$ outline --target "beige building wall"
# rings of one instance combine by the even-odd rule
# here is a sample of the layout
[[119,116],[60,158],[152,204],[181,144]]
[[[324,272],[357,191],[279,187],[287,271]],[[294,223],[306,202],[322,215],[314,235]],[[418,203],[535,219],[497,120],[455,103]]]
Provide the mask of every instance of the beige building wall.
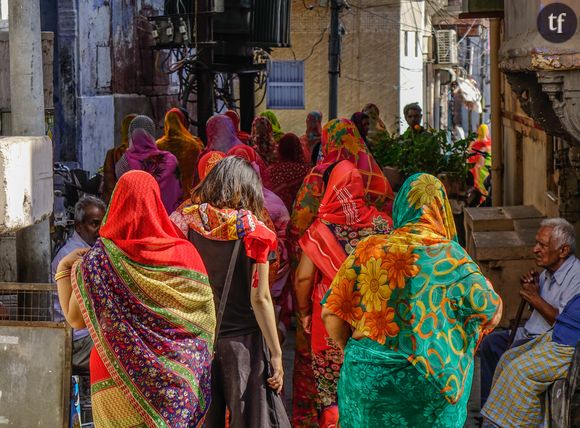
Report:
[[557,178],[554,173],[553,162],[554,139],[546,134],[522,109],[517,98],[504,78],[503,140],[504,146],[504,205],[532,205],[546,216],[558,216],[557,189]]
[[[396,123],[399,109],[398,95],[400,10],[398,2],[387,5],[383,2],[367,0],[358,2],[340,16],[346,32],[342,40],[341,74],[339,80],[339,117],[350,117],[355,111],[360,111],[365,104],[372,102],[379,107],[383,121],[390,127]],[[312,0],[294,0],[292,4],[291,35],[292,48],[276,49],[272,52],[272,60],[305,60],[305,110],[275,110],[284,131],[300,135],[304,134],[306,115],[313,110],[323,111],[324,122],[328,117],[328,44],[330,17],[330,7],[315,6],[313,10],[306,9],[304,4],[319,3]],[[258,109],[258,112],[266,108],[266,100]]]

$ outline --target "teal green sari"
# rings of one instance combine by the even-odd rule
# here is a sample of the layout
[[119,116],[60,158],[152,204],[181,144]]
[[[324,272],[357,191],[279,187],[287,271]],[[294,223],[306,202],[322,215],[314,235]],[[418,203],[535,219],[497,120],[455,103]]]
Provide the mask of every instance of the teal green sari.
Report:
[[394,232],[390,235],[376,235],[361,241],[341,267],[321,304],[366,338],[359,340],[350,339],[346,350],[338,387],[340,422],[342,428],[395,426],[400,427],[462,427],[466,417],[466,405],[472,381],[474,353],[483,331],[494,327],[494,316],[501,301],[476,264],[456,241],[455,226],[444,188],[439,180],[427,174],[416,174],[407,180],[396,197],[393,210]]

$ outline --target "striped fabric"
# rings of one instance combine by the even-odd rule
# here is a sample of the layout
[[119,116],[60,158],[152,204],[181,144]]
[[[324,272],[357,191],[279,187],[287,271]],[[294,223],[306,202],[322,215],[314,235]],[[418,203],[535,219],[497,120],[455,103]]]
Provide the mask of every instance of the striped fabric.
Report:
[[552,333],[548,332],[521,346],[512,349],[503,355],[495,372],[493,386],[486,404],[481,412],[484,417],[494,424],[501,427],[534,427],[547,426],[543,407],[544,393],[555,380],[566,377],[574,352],[574,347],[562,345],[551,341]]

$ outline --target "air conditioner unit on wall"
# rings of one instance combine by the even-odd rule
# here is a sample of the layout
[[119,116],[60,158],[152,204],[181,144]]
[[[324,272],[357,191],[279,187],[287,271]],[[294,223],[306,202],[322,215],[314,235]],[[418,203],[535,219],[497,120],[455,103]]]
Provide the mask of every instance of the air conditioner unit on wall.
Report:
[[437,64],[455,64],[458,62],[457,45],[457,38],[456,31],[451,29],[444,30],[436,30],[437,56]]

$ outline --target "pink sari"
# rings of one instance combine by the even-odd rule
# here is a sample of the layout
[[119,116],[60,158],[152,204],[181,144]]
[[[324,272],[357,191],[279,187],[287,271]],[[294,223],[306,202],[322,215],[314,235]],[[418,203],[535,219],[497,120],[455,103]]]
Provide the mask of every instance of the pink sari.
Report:
[[143,129],[136,129],[131,136],[132,145],[123,155],[130,170],[142,170],[152,175],[159,185],[161,192],[161,198],[164,206],[169,215],[181,204],[182,190],[179,177],[178,162],[174,155],[166,151],[159,150],[154,139],[148,132]]

